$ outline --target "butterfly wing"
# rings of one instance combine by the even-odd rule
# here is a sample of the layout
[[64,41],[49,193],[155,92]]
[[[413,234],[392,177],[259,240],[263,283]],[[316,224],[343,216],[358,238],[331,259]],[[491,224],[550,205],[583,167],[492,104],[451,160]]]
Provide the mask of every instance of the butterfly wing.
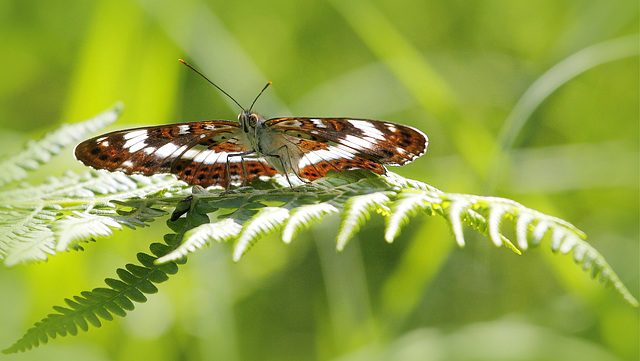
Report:
[[[82,142],[75,149],[75,157],[83,163],[94,168],[112,171],[121,171],[127,174],[136,174],[151,175],[161,173],[173,173],[180,179],[190,184],[204,186],[219,185],[225,187],[229,184],[240,184],[246,180],[250,181],[261,175],[272,176],[278,172],[263,159],[244,159],[245,173],[239,156],[228,156],[250,151],[245,135],[240,130],[236,122],[220,120],[215,120],[146,127],[112,132]],[[229,171],[227,174],[227,161],[229,161]]]
[[425,153],[428,145],[428,139],[426,135],[415,128],[377,120],[342,118],[275,118],[269,120],[267,124],[272,131],[282,133],[290,153],[298,155],[291,160],[293,171],[303,178],[312,180],[325,176],[327,172],[332,170],[339,171],[358,168],[367,169],[379,174],[386,174],[385,165],[399,166],[409,163]]

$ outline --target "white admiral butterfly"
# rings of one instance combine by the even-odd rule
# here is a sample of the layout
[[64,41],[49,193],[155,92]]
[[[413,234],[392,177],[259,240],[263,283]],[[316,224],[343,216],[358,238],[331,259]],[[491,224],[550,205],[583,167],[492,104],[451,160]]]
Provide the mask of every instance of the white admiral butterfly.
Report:
[[112,132],[81,142],[75,149],[75,157],[87,166],[130,174],[152,175],[159,173],[172,173],[188,184],[206,187],[216,185],[227,188],[231,185],[245,184],[260,176],[272,176],[278,173],[284,174],[287,178],[292,174],[303,180],[311,181],[324,176],[330,171],[343,171],[353,169],[366,169],[379,174],[386,174],[385,165],[400,166],[411,162],[426,152],[428,141],[427,136],[416,128],[376,120],[343,118],[309,118],[295,117],[267,119],[251,111],[254,103],[271,82],[265,86],[248,110],[241,107],[238,102],[186,62],[179,60],[228,96],[243,109],[238,122],[223,120],[200,121],[138,128]]

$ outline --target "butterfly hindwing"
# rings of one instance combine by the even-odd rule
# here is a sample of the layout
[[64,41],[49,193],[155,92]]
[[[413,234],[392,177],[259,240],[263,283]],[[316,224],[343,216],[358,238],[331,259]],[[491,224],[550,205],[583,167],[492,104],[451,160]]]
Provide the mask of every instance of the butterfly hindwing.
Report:
[[[177,159],[172,168],[171,173],[176,174],[178,178],[190,184],[206,187],[214,185],[218,185],[226,188],[230,184],[235,185],[244,184],[250,182],[260,176],[272,176],[279,173],[262,158],[244,159],[239,156],[235,156],[236,152],[232,153],[224,152],[216,152],[210,150],[201,152],[195,159],[189,158],[181,158]],[[227,173],[227,163],[228,161],[229,167]]]

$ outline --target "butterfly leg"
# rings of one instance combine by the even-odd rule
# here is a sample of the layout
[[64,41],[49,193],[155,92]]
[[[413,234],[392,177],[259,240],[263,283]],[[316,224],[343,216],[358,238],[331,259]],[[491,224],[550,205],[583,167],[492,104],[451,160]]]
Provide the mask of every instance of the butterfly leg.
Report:
[[[243,182],[242,184],[243,186],[247,186],[249,182],[249,173],[248,173],[245,161],[245,156],[243,155],[241,155],[241,163],[242,169],[244,176]],[[255,152],[252,152],[246,155],[254,156],[252,157],[255,158]]]
[[295,191],[289,177],[288,172],[289,174],[288,169],[291,168],[292,170],[291,161],[291,156],[287,157],[289,160],[289,168],[285,167],[284,161],[282,156],[278,153],[284,148],[288,153],[289,149],[286,145],[284,145],[274,150],[274,153],[264,153],[263,151],[263,155],[274,158],[276,158],[279,162],[283,170],[283,172],[291,189]]
[[227,157],[226,162],[226,167],[227,183],[225,189],[225,191],[221,194],[223,195],[227,194],[230,189],[231,182],[230,169],[230,158],[233,157],[237,156],[241,157],[241,162],[244,175],[243,185],[245,185],[246,180],[248,177],[246,169],[246,165],[244,164],[244,160],[243,156],[252,154],[256,154],[255,153],[254,151],[248,151],[246,152],[229,154]]
[[243,179],[242,186],[247,186],[248,184],[248,174],[245,161],[244,162],[244,157],[241,156],[241,163],[242,171],[244,175]]

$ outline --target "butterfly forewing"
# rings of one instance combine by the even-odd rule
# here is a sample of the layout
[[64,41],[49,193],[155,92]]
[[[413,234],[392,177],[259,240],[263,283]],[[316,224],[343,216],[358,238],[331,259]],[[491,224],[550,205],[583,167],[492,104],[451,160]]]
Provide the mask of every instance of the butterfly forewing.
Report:
[[326,175],[327,171],[341,171],[358,168],[367,169],[379,174],[386,174],[386,169],[383,165],[405,165],[425,153],[428,142],[426,135],[414,128],[387,122],[363,119],[339,118],[276,118],[268,121],[268,126],[281,133],[290,152],[298,155],[292,159],[294,173],[309,180],[313,180]]
[[[140,128],[113,132],[87,140],[79,144],[75,150],[76,158],[85,164],[94,168],[112,171],[121,171],[127,174],[136,174],[151,175],[159,173],[172,173],[185,182],[204,186],[219,185],[226,187],[228,183],[237,184],[247,181],[262,175],[272,176],[278,172],[262,159],[244,161],[246,171],[241,167],[240,157],[228,156],[239,153],[248,152],[246,137],[240,130],[237,122],[218,120],[174,124]],[[229,158],[229,171],[227,174],[227,158]]]

